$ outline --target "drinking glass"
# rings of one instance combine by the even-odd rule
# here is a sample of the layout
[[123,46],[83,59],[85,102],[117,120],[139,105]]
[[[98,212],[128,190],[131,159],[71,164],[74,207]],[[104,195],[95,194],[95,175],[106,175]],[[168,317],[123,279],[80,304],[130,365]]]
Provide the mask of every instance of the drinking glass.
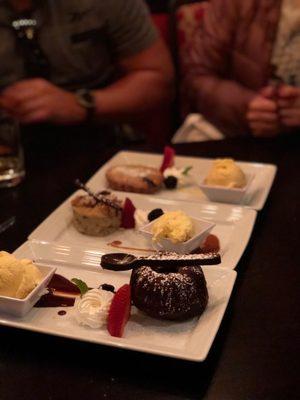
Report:
[[0,112],[0,187],[11,187],[19,184],[25,175],[24,160],[23,148],[21,142],[19,125],[17,121],[3,112]]

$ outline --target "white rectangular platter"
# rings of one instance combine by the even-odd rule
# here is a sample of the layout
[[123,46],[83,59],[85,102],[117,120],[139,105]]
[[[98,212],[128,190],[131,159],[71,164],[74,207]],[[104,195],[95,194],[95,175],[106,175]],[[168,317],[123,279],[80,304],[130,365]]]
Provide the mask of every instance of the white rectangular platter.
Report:
[[[146,316],[133,307],[131,316],[126,328],[124,338],[115,338],[110,336],[105,329],[94,329],[78,325],[74,318],[72,307],[64,309],[68,312],[62,316],[57,313],[63,308],[33,308],[24,318],[17,318],[4,314],[0,314],[0,325],[8,326],[47,334],[125,349],[138,351],[193,361],[202,361],[206,358],[222,319],[229,300],[236,277],[236,272],[225,268],[207,266],[203,268],[207,282],[209,294],[209,303],[205,311],[200,318],[195,318],[186,322],[170,322],[156,320]],[[79,278],[85,281],[89,287],[97,287],[101,284],[108,283],[114,285],[116,289],[120,286],[129,282],[129,274],[99,270],[97,257],[93,254],[85,251],[80,248],[31,242],[26,242],[14,252],[16,257],[34,259],[37,265],[52,265],[56,267],[58,273],[70,279]]]
[[[253,179],[245,196],[240,205],[248,207],[260,211],[263,207],[267,198],[273,182],[277,169],[276,165],[268,164],[237,161],[237,163],[247,175],[253,175]],[[107,168],[117,165],[137,164],[155,167],[159,168],[161,164],[163,156],[160,154],[144,153],[138,152],[120,151],[100,168],[88,182],[91,187],[100,190],[108,187],[105,175]],[[183,167],[192,166],[190,173],[197,182],[201,183],[205,177],[206,177],[214,159],[179,156],[176,156],[175,161],[176,167]],[[190,201],[209,201],[197,185],[192,185],[183,188],[172,190],[163,189],[153,195],[148,196],[159,197],[167,199]]]
[[[118,192],[117,194],[120,199],[128,197],[132,200],[136,208],[148,211],[159,207],[166,211],[177,210],[179,209],[191,216],[201,218],[216,224],[211,233],[217,235],[220,241],[221,247],[220,251],[222,262],[220,266],[226,268],[235,268],[247,245],[253,228],[257,213],[253,210],[238,206],[228,205],[217,203],[205,203],[183,202],[136,194]],[[132,229],[121,229],[109,235],[102,237],[97,237],[85,235],[78,232],[72,224],[72,212],[70,201],[75,195],[75,194],[61,205],[30,234],[29,239],[38,241],[53,242],[60,244],[80,246],[85,249],[92,249],[97,252],[101,253],[124,252],[138,255],[151,254],[151,240],[143,236],[138,230]],[[112,246],[114,242],[121,242],[120,248]],[[90,185],[92,189],[96,190],[96,185]],[[150,252],[146,250],[150,248]]]

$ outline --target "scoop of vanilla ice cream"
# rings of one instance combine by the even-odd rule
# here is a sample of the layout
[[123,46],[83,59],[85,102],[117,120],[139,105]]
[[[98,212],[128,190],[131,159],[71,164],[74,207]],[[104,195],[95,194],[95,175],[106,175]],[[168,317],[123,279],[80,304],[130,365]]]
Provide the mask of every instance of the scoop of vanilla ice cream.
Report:
[[11,297],[15,297],[17,291],[22,279],[22,268],[20,268],[19,262],[13,256],[3,251],[0,254],[0,295],[5,296]]
[[30,260],[23,259],[25,260],[20,260],[20,262],[23,266],[23,274],[21,282],[18,289],[16,293],[16,297],[19,298],[25,298],[27,295],[29,293],[38,285],[42,278],[41,272],[38,269]]
[[9,297],[20,298],[25,298],[38,284],[42,278],[42,274],[34,264],[29,260],[20,260],[16,259],[13,255],[8,253],[4,251],[0,251],[0,295]]
[[169,239],[174,243],[181,243],[186,241],[190,239],[194,234],[194,228],[192,219],[187,215],[183,212],[179,210],[180,211],[173,211],[167,212],[160,217],[156,219],[152,226],[153,240],[157,241],[161,238],[165,238]]
[[209,172],[207,176],[203,182],[208,185],[212,185],[221,186],[229,188],[243,188],[246,184],[246,179],[245,175],[239,166],[235,163],[233,159],[227,158],[223,159],[218,159],[214,161],[212,169]]

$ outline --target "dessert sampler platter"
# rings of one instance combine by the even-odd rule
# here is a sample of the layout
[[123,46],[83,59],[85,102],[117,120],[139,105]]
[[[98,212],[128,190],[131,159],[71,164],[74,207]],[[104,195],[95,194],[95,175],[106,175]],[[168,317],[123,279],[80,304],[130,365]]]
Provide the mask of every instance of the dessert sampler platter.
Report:
[[173,148],[165,146],[164,155],[124,152],[119,153],[100,169],[86,184],[76,180],[77,190],[37,227],[30,235],[27,241],[12,254],[0,250],[0,324],[105,345],[194,361],[203,361],[207,356],[226,309],[236,277],[235,269],[249,241],[258,210],[262,208],[270,190],[277,168],[271,165],[235,162],[231,159],[212,160],[177,156]]

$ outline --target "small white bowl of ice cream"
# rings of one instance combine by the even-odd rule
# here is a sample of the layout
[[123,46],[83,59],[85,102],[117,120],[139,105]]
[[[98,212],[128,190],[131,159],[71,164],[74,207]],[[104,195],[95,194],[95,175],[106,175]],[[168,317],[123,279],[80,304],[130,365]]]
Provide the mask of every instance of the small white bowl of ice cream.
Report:
[[189,254],[200,246],[215,225],[215,224],[208,221],[196,218],[190,217],[183,212],[179,210],[177,211],[171,211],[167,212],[139,230],[143,235],[151,239],[152,245],[157,251],[175,252],[181,254]]
[[246,174],[237,164],[233,159],[228,158],[224,159],[216,159],[213,164],[208,174],[201,184],[199,185],[201,189],[211,201],[238,204],[242,201],[246,193],[253,178],[253,174]]
[[0,312],[10,314],[18,317],[22,317],[30,311],[45,291],[47,285],[55,272],[56,268],[42,265],[36,266],[31,260],[23,259],[18,261],[13,255],[1,250],[0,255]]

